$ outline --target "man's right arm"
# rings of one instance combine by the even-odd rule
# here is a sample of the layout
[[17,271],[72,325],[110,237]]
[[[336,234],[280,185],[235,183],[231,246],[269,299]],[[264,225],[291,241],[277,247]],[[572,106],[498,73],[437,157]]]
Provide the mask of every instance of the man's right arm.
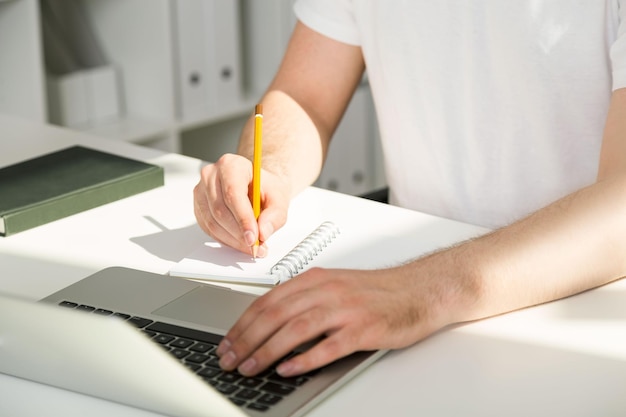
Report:
[[[200,181],[194,190],[194,207],[196,218],[204,231],[217,240],[245,252],[249,252],[250,245],[259,237],[262,242],[285,223],[288,205],[291,198],[314,181],[320,173],[331,138],[363,74],[364,64],[360,48],[332,40],[298,22],[277,75],[261,101],[264,111],[263,165],[261,197],[262,211],[257,223],[253,214],[248,194],[252,178],[251,162],[253,151],[252,117],[244,127],[236,155],[225,155],[217,162],[203,168]],[[259,255],[267,249],[261,247]]]

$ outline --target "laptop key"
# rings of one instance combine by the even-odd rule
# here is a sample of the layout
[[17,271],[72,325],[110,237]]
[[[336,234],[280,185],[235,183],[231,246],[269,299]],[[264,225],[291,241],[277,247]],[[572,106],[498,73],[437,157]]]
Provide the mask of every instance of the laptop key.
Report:
[[156,336],[152,339],[156,342],[162,344],[166,344],[172,341],[174,338],[173,336],[160,334]]
[[225,372],[217,379],[223,382],[232,383],[234,383],[243,377],[240,374],[232,372]]
[[248,410],[249,409],[257,411],[264,412],[269,410],[269,407],[266,405],[256,403],[252,403],[247,406]]
[[263,381],[259,379],[255,378],[245,378],[241,380],[240,380],[238,384],[243,387],[248,388],[254,388],[260,385]]
[[267,405],[274,405],[283,399],[281,396],[272,394],[265,394],[257,400],[256,399],[257,403],[261,403]]
[[201,369],[201,365],[199,365],[185,362],[185,366],[194,372],[196,372]]
[[218,369],[211,367],[204,367],[203,369],[196,373],[200,376],[206,378],[211,378],[216,376],[222,372]]
[[223,394],[228,395],[232,394],[238,390],[238,387],[234,385],[226,383],[223,383],[216,386],[216,389]]
[[206,363],[206,365],[211,366],[217,368],[221,368],[219,364],[219,358],[215,356],[211,356],[209,360]]
[[74,308],[78,307],[78,304],[73,302],[67,301],[63,301],[59,303],[59,306],[70,308]]
[[143,328],[153,322],[152,320],[135,316],[129,319],[128,322],[133,324],[134,325],[138,328]]
[[141,331],[148,336],[150,338],[152,338],[158,334],[155,332],[144,330]]
[[78,305],[80,306],[76,307],[76,310],[86,312],[91,312],[95,310],[95,307],[90,306],[86,305]]
[[216,388],[220,383],[218,381],[211,379],[209,379],[205,378],[205,381],[212,386]]
[[267,382],[260,387],[261,390],[277,395],[284,396],[289,394],[295,390],[295,388],[291,386],[284,385],[272,382]]
[[242,389],[242,390],[238,392],[235,396],[237,398],[245,400],[251,400],[255,398],[261,394],[260,392],[255,390],[249,389]]
[[170,343],[171,346],[181,348],[186,348],[193,344],[193,341],[187,339],[181,338],[177,339],[174,342]]
[[185,359],[187,360],[185,361],[196,363],[201,363],[207,360],[209,357],[206,355],[198,353],[195,353]]
[[230,397],[229,396],[229,400],[235,404],[235,405],[240,406],[240,407],[245,405],[247,401],[236,398]]
[[197,342],[191,347],[189,349],[195,352],[202,353],[207,353],[211,351],[214,347],[214,345],[206,343],[201,342]]
[[147,327],[147,329],[188,339],[211,343],[217,345],[223,337],[221,336],[201,331],[161,322],[154,322]]
[[184,358],[190,354],[191,353],[183,349],[175,348],[170,351],[170,352],[173,356],[179,359],[180,359]]

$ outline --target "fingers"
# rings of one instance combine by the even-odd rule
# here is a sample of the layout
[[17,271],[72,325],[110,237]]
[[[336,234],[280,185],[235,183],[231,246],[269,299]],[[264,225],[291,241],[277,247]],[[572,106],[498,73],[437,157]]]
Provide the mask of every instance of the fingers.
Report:
[[[309,280],[296,279],[281,285],[255,301],[244,313],[225,337],[219,347],[217,352],[221,357],[221,364],[224,369],[231,370],[239,367],[241,372],[247,375],[252,375],[264,369],[276,360],[289,352],[302,343],[301,338],[308,340],[318,335],[310,329],[304,329],[304,324],[296,324],[298,338],[292,338],[288,331],[281,330],[293,317],[297,317],[311,309],[318,303],[316,289],[309,284]],[[270,340],[278,331],[277,338]],[[265,346],[260,346],[267,342]]]
[[[222,202],[217,203],[217,198],[208,194],[205,186],[201,182],[194,188],[194,213],[198,223],[205,233],[222,243],[241,250],[248,250],[249,247],[244,244],[242,238],[239,234],[240,227],[233,214],[229,211],[227,213],[227,206]],[[222,207],[215,207],[219,205]]]
[[245,313],[224,339],[217,352],[221,357],[220,365],[227,370],[238,369],[243,375],[253,375],[262,371],[304,343],[321,338],[313,348],[279,365],[277,369],[282,376],[291,376],[309,371],[332,362],[357,350],[366,349],[369,337],[360,324],[367,321],[366,315],[355,314],[355,310],[343,302],[354,296],[353,286],[334,281],[329,273],[323,270],[312,270],[305,274],[278,287],[256,301]]
[[[302,288],[297,292],[295,287],[303,287],[293,280],[276,288],[254,302],[241,317],[225,337],[218,349],[217,353],[222,357],[221,364],[225,369],[232,370],[241,365],[249,356],[253,352],[271,336],[288,322],[290,317],[299,315],[314,306],[314,302],[310,289]],[[285,343],[281,345],[273,344],[256,353],[254,367],[249,361],[244,368],[244,374],[254,374],[272,363],[276,358],[284,355],[297,346],[292,343]]]
[[213,186],[209,191],[209,203],[210,217],[214,226],[212,235],[218,237],[224,243],[241,251],[249,252],[251,247],[256,241],[258,234],[258,225],[248,195],[248,187],[251,180],[251,166],[246,160],[244,165],[239,163],[223,168],[218,165]]
[[344,329],[323,339],[306,351],[290,359],[279,364],[276,368],[278,374],[284,377],[289,377],[307,373],[313,370],[329,364],[356,351],[355,344],[350,342],[356,335],[351,335],[352,331],[349,329]]
[[[262,212],[258,222],[254,215],[248,194],[249,187],[252,180],[252,166],[250,161],[240,156],[227,154],[221,157],[216,163],[204,167],[201,172],[201,179],[194,189],[194,214],[199,225],[206,233],[218,241],[246,253],[251,253],[251,247],[258,239],[263,242],[285,223],[289,198],[281,188],[280,182],[272,181],[272,174],[264,173],[264,181],[261,195],[262,199]],[[258,253],[259,256],[264,256],[268,250],[262,243]]]
[[256,240],[257,227],[247,194],[248,185],[251,180],[251,163],[243,158],[232,155],[224,155],[216,163],[203,167],[201,171],[201,179],[194,189],[194,214],[199,225],[208,235],[225,244],[243,251],[249,251],[249,246],[245,242],[244,233],[245,229],[251,229]]

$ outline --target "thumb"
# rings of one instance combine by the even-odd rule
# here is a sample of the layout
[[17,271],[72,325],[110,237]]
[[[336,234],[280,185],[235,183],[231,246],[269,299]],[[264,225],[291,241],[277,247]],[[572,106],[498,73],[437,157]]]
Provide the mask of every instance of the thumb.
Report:
[[279,207],[270,206],[264,209],[261,213],[258,219],[259,240],[264,243],[273,233],[281,228],[286,222],[286,210]]

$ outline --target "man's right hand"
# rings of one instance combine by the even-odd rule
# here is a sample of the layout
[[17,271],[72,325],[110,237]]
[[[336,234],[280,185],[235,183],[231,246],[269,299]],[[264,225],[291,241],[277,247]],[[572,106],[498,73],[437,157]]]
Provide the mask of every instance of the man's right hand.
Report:
[[254,215],[250,199],[252,182],[252,162],[241,155],[225,154],[215,163],[202,167],[200,180],[194,189],[194,214],[199,225],[209,236],[222,243],[246,253],[251,253],[251,249],[258,237],[261,245],[256,256],[262,257],[266,255],[267,248],[264,242],[277,230],[285,224],[291,194],[288,182],[271,172],[262,170],[261,179],[261,213],[257,221]]

